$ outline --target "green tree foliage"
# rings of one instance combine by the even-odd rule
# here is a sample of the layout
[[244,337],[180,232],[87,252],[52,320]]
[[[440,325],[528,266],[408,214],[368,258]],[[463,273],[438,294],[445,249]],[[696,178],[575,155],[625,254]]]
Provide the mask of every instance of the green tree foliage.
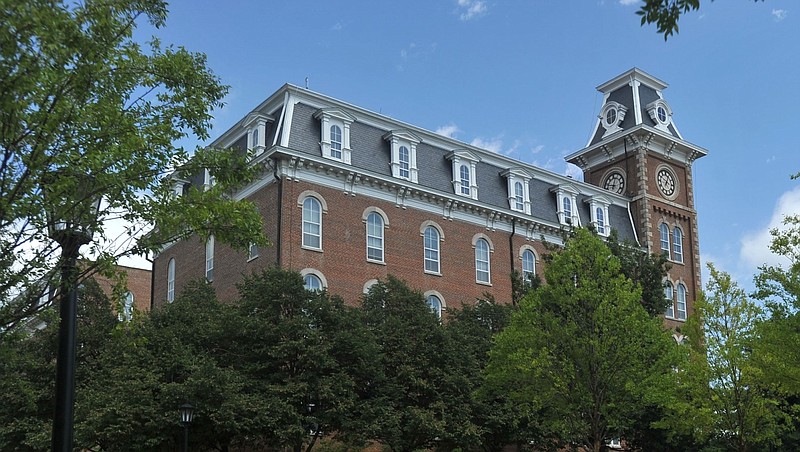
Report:
[[374,438],[389,446],[393,451],[410,451],[435,445],[435,439],[447,435],[445,415],[449,407],[442,388],[450,383],[447,366],[447,337],[436,316],[427,305],[422,294],[409,288],[404,282],[390,276],[386,280],[373,285],[363,300],[363,308],[368,327],[374,333],[380,352],[379,366],[382,370],[383,378],[375,392],[375,403],[380,411],[378,430]]
[[470,422],[462,421],[460,429],[452,425],[448,430],[452,447],[458,446],[463,448],[479,446],[488,451],[502,450],[504,446],[515,443],[519,439],[516,433],[519,429],[521,416],[516,407],[504,394],[498,394],[483,390],[483,379],[482,372],[488,361],[489,353],[494,337],[508,325],[513,308],[507,304],[497,303],[492,296],[487,294],[472,305],[464,305],[461,309],[449,310],[445,328],[451,348],[447,353],[457,358],[449,373],[458,375],[462,380],[459,385],[462,399],[448,398],[454,404],[449,416],[470,416]]
[[379,359],[374,339],[365,326],[358,311],[344,305],[343,301],[324,292],[306,291],[299,273],[273,268],[246,278],[240,286],[241,300],[239,309],[242,322],[237,348],[244,351],[237,365],[248,378],[256,382],[255,390],[267,399],[267,422],[259,433],[265,443],[274,446],[278,445],[300,450],[304,443],[310,449],[322,434],[333,434],[350,443],[359,443],[370,437],[378,418],[371,401],[381,376],[375,367]]
[[664,296],[664,280],[671,265],[665,253],[649,254],[631,242],[627,241],[619,242],[617,230],[613,230],[607,243],[613,255],[619,259],[622,273],[640,287],[642,292],[641,301],[644,308],[652,316],[658,316],[663,314],[670,302]]
[[[700,5],[700,0],[644,0],[644,3],[636,13],[637,15],[641,16],[641,25],[656,23],[657,28],[657,32],[663,34],[665,41],[672,35],[679,31],[678,20],[687,12],[699,9]],[[754,0],[757,2],[762,0]]]
[[[5,341],[0,342],[0,450],[46,451],[50,446],[50,432],[55,404],[55,362],[59,320],[55,309],[50,307],[26,325],[30,331],[19,331],[8,336]],[[82,402],[87,390],[87,384],[102,367],[103,363],[100,352],[117,323],[111,304],[94,279],[89,279],[80,287],[78,295],[78,309],[76,395],[77,401]]]
[[763,314],[762,309],[749,299],[728,274],[717,270],[709,263],[710,279],[706,286],[706,293],[695,303],[695,315],[688,320],[686,327],[692,358],[688,371],[697,374],[700,385],[695,389],[697,419],[703,419],[708,425],[698,422],[695,428],[704,428],[712,443],[719,443],[729,450],[763,450],[776,444],[785,419],[779,408],[781,402],[764,383],[764,372],[754,364],[755,357],[760,351],[755,327]]
[[660,319],[649,316],[640,303],[641,293],[621,272],[619,261],[599,238],[580,228],[562,249],[554,253],[545,272],[546,283],[523,301],[506,329],[498,335],[486,371],[487,386],[506,393],[525,410],[529,420],[530,439],[539,448],[582,446],[599,452],[608,439],[627,436],[636,424],[638,415],[647,405],[644,395],[649,387],[662,386],[674,363],[668,351],[676,346],[669,333],[663,330]]
[[[212,108],[219,107],[227,89],[206,66],[206,56],[177,47],[162,47],[156,38],[145,49],[132,38],[136,24],[144,20],[157,27],[164,24],[168,8],[163,0],[89,0],[75,3],[63,0],[0,0],[0,223],[0,328],[15,324],[36,310],[30,300],[39,296],[17,297],[35,282],[47,278],[58,265],[57,246],[46,235],[53,218],[76,218],[83,222],[93,222],[84,206],[92,197],[103,196],[100,216],[103,220],[124,219],[129,226],[122,237],[110,237],[107,223],[95,224],[96,236],[92,249],[100,266],[109,272],[117,256],[147,253],[167,242],[196,233],[204,237],[213,233],[220,242],[243,248],[251,242],[266,244],[266,239],[253,231],[261,231],[261,218],[251,203],[221,196],[233,188],[251,180],[256,171],[245,163],[246,157],[233,151],[200,150],[191,161],[189,152],[173,143],[190,135],[205,140],[209,135]],[[178,168],[183,175],[197,174],[206,166],[216,178],[217,186],[209,191],[194,189],[177,198],[163,176]],[[141,240],[132,240],[156,222],[160,226]]]

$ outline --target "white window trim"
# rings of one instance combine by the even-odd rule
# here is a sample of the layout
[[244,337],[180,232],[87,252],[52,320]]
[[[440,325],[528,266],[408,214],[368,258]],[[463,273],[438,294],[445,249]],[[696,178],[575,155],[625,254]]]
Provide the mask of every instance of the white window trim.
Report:
[[[672,233],[671,229],[666,221],[661,221],[658,226],[659,234],[659,248],[661,252],[667,254],[667,259],[671,261],[672,252],[671,245]],[[662,227],[666,227],[666,249],[664,246],[665,241],[663,240],[664,236],[662,229]]]
[[[673,262],[680,263],[684,263],[683,252],[683,244],[684,236],[683,232],[681,228],[677,226],[672,228],[672,248]],[[680,236],[680,241],[676,240],[676,231]]]
[[[614,101],[608,101],[605,105],[598,116],[601,124],[605,131],[601,138],[604,138],[618,131],[622,130],[620,125],[624,119],[627,111],[627,107]],[[608,112],[613,109],[616,110],[616,119],[612,122],[607,122],[607,116]]]
[[315,276],[320,280],[322,285],[322,289],[328,289],[328,284],[327,280],[323,274],[319,271],[313,268],[305,268],[299,272],[301,276],[302,276],[304,280],[307,275],[311,275]]
[[371,279],[364,283],[362,290],[363,295],[364,294],[368,294],[369,291],[372,286],[378,283],[378,279]]
[[167,273],[168,271],[167,286],[167,302],[172,303],[175,298],[175,261],[174,257],[169,259]]
[[[646,109],[650,117],[655,124],[655,128],[669,133],[668,127],[672,122],[672,111],[668,104],[662,99],[658,99],[646,105]],[[658,116],[658,108],[661,107],[666,111],[666,118],[662,122]]]
[[524,262],[524,254],[528,251],[532,253],[533,257],[533,265],[532,280],[537,274],[537,270],[538,256],[535,250],[532,246],[528,245],[524,245],[519,249],[520,268],[522,269],[521,274],[524,280],[525,273]]
[[[685,284],[681,280],[675,287],[675,319],[680,321],[684,321],[687,319],[688,309],[687,298],[688,300],[688,291]],[[683,290],[683,310],[680,309],[681,301],[680,297],[681,291],[681,287]]]
[[[571,184],[562,184],[550,189],[556,194],[557,210],[559,222],[562,226],[573,227],[581,227],[579,212],[578,211],[577,194],[580,192]],[[563,198],[568,198],[571,203],[571,211],[570,215],[567,215],[563,208]]]
[[[399,179],[409,180],[414,183],[418,183],[417,151],[416,153],[417,146],[422,140],[421,138],[407,130],[393,130],[383,135],[383,139],[389,142],[390,146],[392,176]],[[400,174],[400,169],[399,150],[402,145],[409,149],[410,158],[409,177],[402,177]]]
[[[297,204],[301,212],[301,247],[304,249],[321,252],[323,249],[324,216],[328,210],[327,204],[324,198],[318,193],[312,190],[305,190],[298,195]],[[310,197],[315,199],[320,203],[321,209],[319,227],[319,248],[306,245],[303,240],[305,233],[302,226],[304,221],[303,216],[303,208],[305,200]]]
[[[477,171],[477,165],[481,160],[479,156],[469,151],[459,149],[451,152],[445,157],[452,161],[452,181],[453,189],[455,194],[477,200],[478,198]],[[467,194],[462,192],[461,169],[462,165],[466,165],[469,169],[469,193]]]
[[210,189],[216,184],[215,179],[211,172],[208,168],[204,168],[204,191],[206,191]]
[[669,286],[671,294],[670,304],[664,312],[665,318],[671,319],[675,319],[675,295],[676,291],[675,286],[671,281],[665,281],[664,288],[665,294],[664,292],[665,299],[667,298],[666,293],[667,286]]
[[[532,176],[521,168],[512,168],[501,173],[501,176],[506,177],[507,181],[507,186],[509,206],[511,210],[520,212],[531,215],[530,185],[529,183],[532,178]],[[515,184],[521,181],[523,189],[523,209],[519,210],[516,205],[516,199]]]
[[[389,225],[388,218],[384,211],[377,207],[369,207],[362,213],[362,221],[365,225],[365,244],[366,260],[369,262],[385,264],[386,256],[386,236],[385,232]],[[368,218],[373,212],[380,217],[383,223],[383,227],[381,233],[381,260],[371,259],[369,256],[369,237],[370,239],[369,231]]]
[[443,314],[447,310],[446,303],[444,298],[438,291],[434,290],[428,290],[423,294],[427,303],[429,297],[434,296],[438,299],[440,303],[439,310],[435,312],[440,320]]
[[[609,212],[610,200],[604,196],[593,196],[586,200],[590,205],[591,217],[591,223],[595,228],[599,236],[607,237],[610,235],[611,227],[609,219]],[[597,214],[597,209],[601,209],[603,216],[604,224],[602,233],[599,229],[599,222]]]
[[[356,117],[338,108],[319,109],[313,116],[321,121],[321,131],[320,146],[322,157],[332,160],[338,161],[350,165],[352,152],[350,142],[350,132],[351,124],[356,121]],[[331,155],[331,137],[330,130],[332,125],[338,125],[342,131],[342,140],[341,159]]]
[[[423,239],[423,269],[424,273],[438,276],[442,276],[442,244],[444,241],[444,233],[441,227],[435,222],[428,220],[423,222],[420,228],[420,235]],[[432,271],[427,269],[425,265],[426,260],[425,255],[426,248],[425,245],[425,232],[429,226],[433,228],[439,233],[439,239],[437,251],[437,261],[438,271]]]
[[[267,123],[275,121],[273,117],[257,112],[252,112],[242,121],[241,126],[245,131],[247,138],[247,148],[253,151],[254,155],[257,156],[262,154],[266,148]],[[253,132],[257,132],[257,140],[253,140]]]
[[[259,257],[260,253],[260,251],[258,247],[255,243],[251,243],[248,247],[248,257],[247,262],[251,261]],[[253,253],[253,248],[255,248],[255,253]]]
[[[489,237],[482,233],[480,233],[473,236],[472,245],[474,258],[473,263],[475,270],[475,280],[477,284],[492,286],[491,257],[494,251],[494,247],[493,243]],[[488,281],[483,281],[478,278],[478,265],[477,242],[482,239],[488,244],[487,257],[487,269]]]
[[214,266],[215,244],[214,236],[213,235],[208,238],[206,242],[205,261],[205,276],[207,281],[212,282],[214,279]]

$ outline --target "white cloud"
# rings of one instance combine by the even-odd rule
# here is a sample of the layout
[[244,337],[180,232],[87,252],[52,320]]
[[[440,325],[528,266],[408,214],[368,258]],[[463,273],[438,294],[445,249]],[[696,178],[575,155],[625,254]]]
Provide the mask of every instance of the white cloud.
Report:
[[455,138],[456,134],[462,131],[454,124],[452,122],[451,124],[445,125],[440,127],[435,130],[435,133],[450,138]]
[[622,5],[632,5],[640,2],[640,0],[619,0],[619,3]]
[[564,175],[565,175],[579,181],[583,181],[583,171],[576,165],[569,163],[565,163]]
[[468,21],[482,16],[488,11],[488,7],[485,1],[481,0],[457,0],[458,6],[461,12],[460,12],[459,16],[462,21]]
[[783,9],[773,9],[771,13],[773,17],[776,22],[779,22],[783,20],[787,17],[788,13],[788,11]]
[[798,214],[800,211],[800,186],[794,189],[784,193],[778,200],[769,223],[759,230],[744,235],[741,240],[740,260],[744,264],[753,269],[765,263],[771,265],[787,264],[788,260],[786,258],[773,254],[769,249],[772,237],[769,231],[772,229],[784,229],[783,220],[785,216]]
[[331,31],[340,31],[344,28],[341,22],[338,22],[331,27]]
[[486,140],[480,137],[477,137],[470,142],[471,145],[493,152],[498,153],[502,153],[502,145],[503,143],[501,138],[494,138]]

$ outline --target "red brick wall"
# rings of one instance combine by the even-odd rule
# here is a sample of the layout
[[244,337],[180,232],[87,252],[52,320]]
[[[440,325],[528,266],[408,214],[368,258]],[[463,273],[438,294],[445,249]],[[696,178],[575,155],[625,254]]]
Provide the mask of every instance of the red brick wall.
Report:
[[[151,303],[151,278],[152,272],[149,270],[120,266],[117,268],[127,274],[127,288],[134,296],[134,303],[137,310],[142,311],[149,311]],[[95,274],[94,277],[105,294],[113,301],[113,296],[112,292],[113,288],[111,281],[99,274]]]
[[[542,243],[526,241],[523,235],[516,235],[510,248],[508,233],[488,230],[481,225],[443,219],[440,214],[422,212],[412,208],[402,209],[389,202],[381,201],[359,194],[355,196],[306,182],[284,181],[283,185],[281,227],[278,231],[278,184],[271,184],[249,198],[257,204],[265,219],[265,231],[273,246],[261,250],[258,258],[248,262],[246,253],[234,251],[220,244],[216,245],[214,285],[221,300],[236,297],[236,283],[240,282],[243,275],[275,263],[279,244],[281,251],[281,266],[298,271],[311,267],[325,276],[330,291],[343,297],[348,303],[357,304],[362,294],[364,284],[371,279],[382,279],[391,274],[404,280],[420,291],[435,290],[441,294],[447,307],[457,307],[466,302],[470,303],[487,292],[492,293],[499,302],[511,302],[511,258],[516,269],[521,270],[520,249],[525,244],[533,247],[537,256],[537,273],[541,272]],[[159,255],[154,264],[156,305],[166,299],[167,265],[170,258],[176,258],[176,297],[187,281],[204,276],[205,251],[203,243],[195,238],[172,245]],[[314,191],[324,199],[328,209],[323,215],[322,252],[302,248],[302,208],[298,204],[298,196],[306,190]],[[378,207],[388,216],[388,226],[384,231],[385,264],[370,262],[366,260],[366,227],[362,217],[367,207]],[[423,263],[423,239],[420,233],[421,224],[428,220],[436,222],[443,230],[444,240],[440,244],[441,276],[424,273]],[[473,237],[480,233],[488,237],[494,248],[490,254],[491,286],[475,282]]]

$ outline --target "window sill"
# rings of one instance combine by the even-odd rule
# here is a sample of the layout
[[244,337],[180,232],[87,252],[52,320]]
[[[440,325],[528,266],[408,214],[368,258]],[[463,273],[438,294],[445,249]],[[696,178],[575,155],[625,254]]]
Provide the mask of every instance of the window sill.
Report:
[[487,286],[492,287],[492,283],[491,282],[477,281],[476,279],[476,282],[477,284]]
[[257,259],[258,259],[259,256],[254,256],[252,257],[248,257],[247,261],[248,263]]
[[442,275],[442,273],[440,272],[435,272],[427,270],[424,270],[424,273],[430,275],[434,276],[438,276],[441,277]]
[[676,317],[672,317],[664,315],[664,317],[665,319],[674,321],[679,322],[686,322],[686,318],[682,319]]
[[315,248],[303,245],[301,245],[301,248],[306,250],[311,251],[322,253],[324,249],[320,248]]
[[368,258],[366,261],[369,263],[379,265],[381,265],[385,266],[386,265],[385,261],[383,261],[373,260]]

